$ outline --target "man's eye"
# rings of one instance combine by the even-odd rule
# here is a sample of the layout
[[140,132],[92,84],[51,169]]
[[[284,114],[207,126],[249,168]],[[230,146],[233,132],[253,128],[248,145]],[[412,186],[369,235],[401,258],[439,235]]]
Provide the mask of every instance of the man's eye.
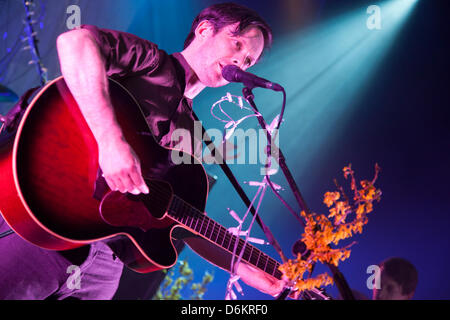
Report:
[[235,47],[238,49],[242,48],[241,47],[241,43],[240,42],[235,40],[234,43]]

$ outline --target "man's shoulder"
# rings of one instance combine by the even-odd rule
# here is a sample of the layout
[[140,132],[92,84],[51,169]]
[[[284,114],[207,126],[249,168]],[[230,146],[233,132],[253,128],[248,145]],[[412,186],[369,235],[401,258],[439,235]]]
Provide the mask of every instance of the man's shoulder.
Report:
[[164,61],[168,55],[165,51],[160,49],[157,44],[148,40],[128,32],[100,27],[95,25],[84,24],[79,27],[89,31],[95,40],[105,60],[105,65],[108,76],[115,76],[119,77],[141,74],[150,74]]
[[103,41],[107,40],[112,41],[112,40],[123,41],[138,44],[136,43],[141,43],[159,50],[158,44],[146,39],[140,37],[132,33],[125,31],[113,29],[106,28],[95,25],[83,24],[77,28],[88,30],[93,34],[95,38]]

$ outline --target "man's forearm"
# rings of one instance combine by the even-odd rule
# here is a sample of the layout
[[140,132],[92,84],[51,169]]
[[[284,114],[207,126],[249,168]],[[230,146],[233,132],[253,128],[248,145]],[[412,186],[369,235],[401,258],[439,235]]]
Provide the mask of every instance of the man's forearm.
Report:
[[60,35],[57,40],[57,45],[62,74],[84,117],[98,145],[99,159],[99,165],[103,172],[103,176],[111,190],[117,190],[124,193],[129,192],[136,194],[149,192],[141,173],[140,160],[131,147],[126,141],[116,118],[109,94],[105,62],[98,45],[88,30],[78,29]]
[[114,114],[108,91],[108,82],[106,73],[104,60],[94,38],[91,36],[89,31],[84,29],[80,29],[67,32],[59,36],[57,40],[57,47],[62,74],[71,92],[78,104],[81,111],[98,143],[106,141],[110,138],[121,137],[122,133]]

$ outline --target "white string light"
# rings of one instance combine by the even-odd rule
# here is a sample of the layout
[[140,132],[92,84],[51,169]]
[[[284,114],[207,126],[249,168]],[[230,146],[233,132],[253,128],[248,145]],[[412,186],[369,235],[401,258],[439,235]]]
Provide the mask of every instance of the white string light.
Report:
[[[227,92],[228,93],[212,105],[211,110],[211,115],[216,119],[224,123],[225,123],[224,128],[228,131],[224,136],[224,140],[228,140],[233,134],[238,125],[248,118],[255,117],[260,115],[259,113],[255,114],[252,110],[244,105],[244,99],[242,96],[232,95],[231,93]],[[235,105],[240,108],[238,109],[251,111],[251,114],[246,115],[238,120],[234,120],[229,114],[225,112],[222,106],[222,102],[227,102]],[[217,116],[214,112],[215,107],[219,109],[224,118]]]
[[[269,242],[261,238],[250,237],[250,233],[255,220],[266,189],[269,184],[265,175],[262,181],[251,181],[247,183],[251,186],[259,187],[255,195],[242,220],[237,213],[228,207],[228,212],[238,224],[237,227],[228,228],[228,232],[234,235],[238,238],[232,251],[232,257],[230,275],[225,295],[225,300],[236,300],[237,296],[233,289],[235,289],[243,296],[244,294],[239,282],[240,277],[236,273],[238,266],[241,261],[244,252],[245,245],[249,242],[264,245],[269,245]],[[259,112],[255,113],[251,108],[244,106],[244,98],[241,96],[237,96],[227,92],[227,94],[213,104],[210,111],[212,116],[224,124],[224,128],[227,132],[224,136],[224,141],[228,140],[233,134],[235,130],[242,122],[251,117],[257,117],[262,115]],[[250,114],[245,115],[238,120],[234,120],[224,109],[222,105],[225,102],[233,104],[243,111],[250,111]],[[243,225],[250,210],[259,195],[258,204],[253,218],[247,230],[243,230]],[[266,128],[271,135],[279,133],[275,129],[278,123],[279,116],[278,114],[267,128]],[[245,237],[244,245],[235,261],[239,240],[241,236]],[[285,190],[280,186],[273,183],[275,190]],[[269,170],[268,174],[275,174],[278,170]],[[218,108],[220,111],[220,116],[216,115],[214,111]]]

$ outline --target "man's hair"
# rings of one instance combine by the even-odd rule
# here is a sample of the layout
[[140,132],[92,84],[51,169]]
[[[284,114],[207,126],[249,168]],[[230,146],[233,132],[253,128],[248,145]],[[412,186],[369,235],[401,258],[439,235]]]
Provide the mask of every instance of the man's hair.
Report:
[[407,295],[412,293],[415,291],[418,281],[418,273],[416,269],[413,264],[406,260],[402,258],[394,257],[395,258],[390,258],[384,261],[380,264],[383,273],[392,279],[401,286],[403,295]]
[[239,24],[233,34],[234,35],[241,35],[245,29],[250,26],[258,27],[262,32],[264,39],[264,48],[267,49],[271,47],[272,41],[272,31],[269,25],[254,11],[242,5],[230,2],[225,3],[216,4],[202,10],[194,20],[190,31],[184,43],[184,48],[187,48],[191,43],[195,37],[195,31],[200,22],[204,20],[208,20],[213,25],[215,34],[216,33],[226,26],[239,22]]

